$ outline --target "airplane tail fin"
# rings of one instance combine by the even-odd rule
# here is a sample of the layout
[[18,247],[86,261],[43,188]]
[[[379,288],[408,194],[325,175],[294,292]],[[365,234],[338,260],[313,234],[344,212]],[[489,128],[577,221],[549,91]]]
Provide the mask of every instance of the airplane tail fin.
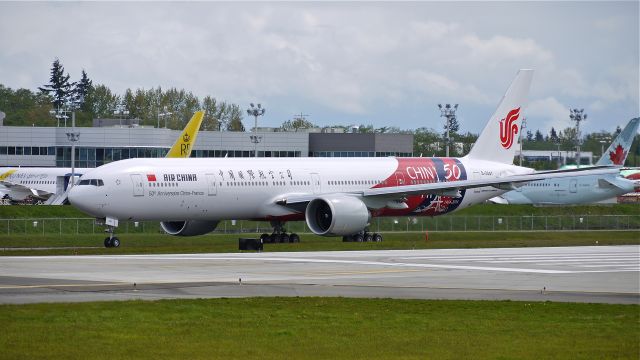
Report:
[[640,118],[635,118],[630,120],[626,126],[611,144],[607,150],[601,157],[595,165],[618,165],[623,166],[626,160],[627,156],[632,144],[640,123]]
[[168,158],[188,158],[191,153],[194,142],[195,143],[199,129],[203,119],[204,111],[197,111],[185,127],[183,131],[169,151],[166,156]]
[[525,69],[520,69],[501,100],[495,112],[491,117],[467,156],[471,159],[484,160],[512,164],[516,151],[523,111],[526,106],[529,91],[532,79],[533,70]]

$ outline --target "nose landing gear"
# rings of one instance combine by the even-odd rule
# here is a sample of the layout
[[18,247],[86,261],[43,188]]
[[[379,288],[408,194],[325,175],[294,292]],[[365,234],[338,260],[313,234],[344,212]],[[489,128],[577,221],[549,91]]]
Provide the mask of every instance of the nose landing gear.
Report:
[[107,225],[105,231],[110,235],[104,239],[104,246],[107,248],[115,247],[116,248],[120,246],[120,241],[115,235],[115,227],[110,225]]

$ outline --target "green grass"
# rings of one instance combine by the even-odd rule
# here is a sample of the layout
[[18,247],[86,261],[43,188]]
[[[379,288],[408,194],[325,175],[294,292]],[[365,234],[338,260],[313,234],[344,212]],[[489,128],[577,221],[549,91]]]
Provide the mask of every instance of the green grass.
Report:
[[277,359],[398,359],[493,359],[498,358],[539,359],[543,358],[564,359],[618,358],[637,359],[640,349],[640,311],[637,305],[542,303],[479,301],[444,301],[326,298],[245,298],[235,299],[180,300],[81,303],[71,304],[0,305],[0,322],[2,329],[0,358],[104,359],[135,358],[215,359],[244,358]]
[[[322,237],[309,234],[302,235],[302,242],[293,244],[264,244],[264,251],[274,252],[283,251],[319,251],[405,249],[455,248],[520,247],[559,246],[640,244],[640,231],[572,231],[570,232],[445,232],[431,233],[427,242],[424,233],[385,233],[384,241],[380,243],[343,243],[340,238],[330,237]],[[0,256],[35,255],[117,254],[186,253],[219,252],[238,252],[238,234],[195,236],[197,237],[177,237],[161,234],[135,234],[119,235],[122,242],[121,248],[103,248],[104,235],[64,235],[0,235],[0,248],[26,248],[53,247],[48,250],[22,250],[0,251]],[[242,234],[243,237],[255,237],[259,234]],[[69,249],[54,249],[57,247],[72,247]]]

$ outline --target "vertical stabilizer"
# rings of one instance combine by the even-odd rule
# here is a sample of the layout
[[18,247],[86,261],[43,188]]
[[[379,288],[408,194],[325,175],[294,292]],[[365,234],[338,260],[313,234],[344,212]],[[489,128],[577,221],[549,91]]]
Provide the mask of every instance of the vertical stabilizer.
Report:
[[183,131],[169,151],[166,156],[168,158],[188,158],[191,153],[194,142],[195,143],[199,129],[203,119],[204,113],[203,111],[197,111],[185,127]]
[[495,112],[489,120],[467,157],[471,159],[483,160],[499,162],[512,165],[517,147],[520,126],[532,79],[533,70],[525,69],[521,69],[501,100]]
[[635,118],[630,120],[626,126],[616,138],[607,150],[595,165],[618,165],[623,166],[625,162],[635,136],[637,133],[638,127],[640,123],[640,118]]

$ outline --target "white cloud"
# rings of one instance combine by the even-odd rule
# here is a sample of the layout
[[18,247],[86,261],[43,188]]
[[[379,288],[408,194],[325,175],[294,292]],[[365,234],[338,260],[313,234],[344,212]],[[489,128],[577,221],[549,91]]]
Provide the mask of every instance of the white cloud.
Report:
[[553,97],[542,98],[531,101],[526,110],[525,113],[528,120],[528,127],[533,131],[538,128],[544,134],[548,133],[553,126],[557,131],[572,126],[571,122],[569,120],[569,107]]
[[[533,108],[545,106],[556,111],[537,109],[541,120],[560,119],[558,105],[585,106],[596,115],[619,111],[618,117],[638,114],[638,34],[628,30],[630,26],[637,29],[638,14],[629,18],[624,6],[606,8],[588,3],[562,9],[546,3],[499,3],[489,8],[481,4],[455,3],[242,3],[193,2],[185,3],[0,3],[0,83],[12,87],[34,88],[47,81],[50,64],[58,56],[73,78],[78,78],[83,67],[96,82],[105,84],[120,93],[129,88],[159,86],[185,88],[199,95],[210,95],[242,105],[255,100],[269,105],[269,116],[264,119],[275,126],[291,116],[290,109],[306,106],[316,109],[311,118],[316,121],[351,122],[371,121],[380,126],[393,119],[423,119],[411,111],[427,107],[434,107],[433,118],[437,118],[436,103],[443,101],[461,102],[467,118],[485,118],[491,112],[518,69],[528,67],[536,69],[533,86],[534,97]],[[565,16],[574,16],[578,9],[584,23],[595,24],[575,32],[566,31]],[[519,6],[561,15],[556,18],[523,17]],[[591,56],[575,57],[575,51],[586,46]],[[404,127],[441,125],[417,122]],[[443,20],[446,13],[455,14],[451,21]],[[618,19],[614,29],[610,18]],[[568,124],[566,113],[561,120]]]

